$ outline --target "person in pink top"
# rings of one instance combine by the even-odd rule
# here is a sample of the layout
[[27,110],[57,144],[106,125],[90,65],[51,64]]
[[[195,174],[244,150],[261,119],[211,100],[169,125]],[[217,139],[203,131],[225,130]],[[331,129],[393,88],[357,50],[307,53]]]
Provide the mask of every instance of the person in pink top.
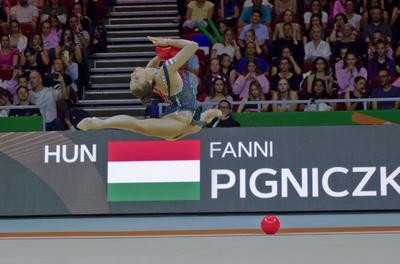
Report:
[[13,49],[10,49],[9,41],[9,37],[7,35],[3,35],[1,38],[0,60],[0,79],[3,80],[9,80],[12,78],[13,68],[18,62],[18,54],[17,50]]
[[367,70],[363,67],[359,58],[356,52],[348,50],[344,58],[343,68],[337,69],[336,76],[338,83],[339,89],[338,94],[341,95],[346,92],[354,90],[354,80],[357,76],[361,76],[367,79]]
[[257,80],[260,84],[262,88],[262,93],[264,94],[268,94],[270,90],[270,85],[268,79],[264,76],[266,75],[262,74],[257,64],[254,60],[248,60],[245,66],[245,68],[243,72],[243,75],[240,75],[233,85],[233,93],[237,95],[241,98],[248,98],[249,96],[249,90],[250,84],[253,80]]
[[346,0],[336,0],[334,4],[333,9],[332,17],[334,17],[338,14],[341,13],[345,13],[345,4]]
[[50,50],[50,49],[58,47],[59,39],[59,37],[56,31],[54,30],[53,32],[51,29],[51,25],[49,21],[44,21],[46,22],[43,22],[41,27],[42,31],[43,47],[46,50]]

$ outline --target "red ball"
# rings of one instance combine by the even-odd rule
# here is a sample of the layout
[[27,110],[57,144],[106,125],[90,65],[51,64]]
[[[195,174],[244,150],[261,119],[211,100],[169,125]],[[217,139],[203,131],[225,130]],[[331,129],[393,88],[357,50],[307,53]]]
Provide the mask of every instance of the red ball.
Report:
[[158,57],[162,60],[167,60],[175,56],[181,49],[173,46],[156,46],[156,53]]
[[268,215],[264,217],[263,218],[261,222],[261,227],[264,233],[269,234],[273,234],[277,233],[280,227],[280,222],[278,218],[276,216],[272,215]]

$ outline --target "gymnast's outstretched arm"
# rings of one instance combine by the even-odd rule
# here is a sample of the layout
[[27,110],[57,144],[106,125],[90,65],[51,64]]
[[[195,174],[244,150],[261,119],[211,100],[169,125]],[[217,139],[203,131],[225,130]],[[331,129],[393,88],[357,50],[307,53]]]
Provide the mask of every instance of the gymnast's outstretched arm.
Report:
[[171,72],[176,71],[186,63],[195,53],[198,48],[198,44],[195,42],[183,39],[170,39],[162,38],[148,37],[149,40],[152,41],[155,46],[173,46],[181,49],[171,60],[172,63],[168,63],[167,67],[168,67],[169,72]]
[[154,58],[150,60],[146,66],[146,68],[155,68],[159,67],[161,61],[159,57],[157,56],[154,57]]

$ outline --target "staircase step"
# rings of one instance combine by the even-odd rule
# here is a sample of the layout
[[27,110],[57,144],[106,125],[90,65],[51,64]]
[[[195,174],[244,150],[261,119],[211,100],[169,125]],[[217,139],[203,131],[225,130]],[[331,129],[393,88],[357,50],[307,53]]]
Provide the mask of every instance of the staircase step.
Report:
[[176,17],[178,14],[177,10],[159,10],[164,8],[161,5],[160,9],[152,8],[152,10],[129,11],[120,11],[107,13],[109,18],[120,17],[135,17],[150,16],[148,17],[155,16],[165,16],[167,15]]
[[129,73],[130,72],[132,71],[133,67],[145,67],[149,61],[149,58],[145,59],[121,59],[101,60],[95,60],[94,62],[94,66],[96,69],[103,70],[110,69],[111,73],[113,71],[111,70],[120,71],[124,71],[124,73],[127,69]]
[[129,84],[130,80],[130,74],[128,73],[122,74],[124,73],[119,73],[117,74],[91,74],[90,76],[90,80],[92,84],[108,83],[109,84],[118,84],[125,83]]
[[97,91],[93,90],[87,90],[85,94],[86,96],[85,98],[88,100],[94,100],[123,99],[134,99],[134,97],[131,93],[129,89],[114,89],[112,90],[101,90]]
[[158,37],[175,36],[179,36],[179,30],[177,29],[167,29],[163,30],[135,30],[115,31],[108,31],[106,35],[110,38],[127,37],[142,37],[153,36]]
[[[120,37],[116,38],[107,38],[107,42],[110,43],[146,43],[146,42],[149,43],[151,42],[146,38],[148,37]],[[172,38],[179,38],[176,36],[167,36],[165,37]]]
[[138,52],[142,51],[149,52],[154,52],[155,49],[153,44],[136,44],[131,45],[108,45],[107,50],[111,52]]
[[156,55],[155,51],[150,51],[146,52],[115,52],[97,53],[92,55],[92,58],[94,59],[98,59],[113,58],[111,59],[118,58],[151,58],[155,56]]
[[177,16],[170,16],[166,17],[139,17],[119,18],[112,18],[108,19],[108,24],[111,25],[118,25],[135,24],[140,25],[144,24],[153,23],[156,25],[159,23],[177,23]]
[[129,82],[125,82],[127,83],[101,83],[91,84],[91,85],[88,89],[88,91],[111,91],[109,92],[116,90],[114,91],[123,90],[129,91]]
[[105,25],[107,31],[108,30],[112,30],[131,29],[150,29],[171,28],[178,28],[179,24],[177,23],[159,23],[155,24],[151,23],[145,24],[138,24],[134,23],[136,24],[130,24],[110,25]]
[[139,4],[148,4],[152,5],[153,4],[168,3],[172,4],[172,3],[176,4],[176,0],[158,0],[154,1],[144,0],[115,0],[114,4],[117,5],[122,5]]
[[90,71],[89,69],[90,73],[102,73],[104,74],[109,73],[130,73],[133,71],[133,67],[107,67],[109,68],[103,67],[105,68],[91,68]]
[[113,7],[113,12],[126,12],[145,11],[164,10],[176,11],[177,9],[177,4],[175,3],[173,4],[162,4],[142,5],[118,5]]

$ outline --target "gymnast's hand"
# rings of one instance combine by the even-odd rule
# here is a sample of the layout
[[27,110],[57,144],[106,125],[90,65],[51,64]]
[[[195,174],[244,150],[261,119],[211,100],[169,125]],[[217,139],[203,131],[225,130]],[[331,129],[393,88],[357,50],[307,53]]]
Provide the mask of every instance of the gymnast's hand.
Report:
[[169,39],[165,38],[152,37],[148,36],[147,38],[156,46],[168,46],[169,44]]

